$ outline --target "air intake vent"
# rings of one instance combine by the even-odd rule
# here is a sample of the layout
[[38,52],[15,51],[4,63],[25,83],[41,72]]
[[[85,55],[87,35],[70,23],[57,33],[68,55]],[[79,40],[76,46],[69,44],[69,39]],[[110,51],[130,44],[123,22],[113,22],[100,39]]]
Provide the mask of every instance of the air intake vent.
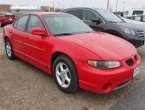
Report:
[[126,61],[126,63],[128,66],[132,66],[134,63],[132,59],[130,59]]

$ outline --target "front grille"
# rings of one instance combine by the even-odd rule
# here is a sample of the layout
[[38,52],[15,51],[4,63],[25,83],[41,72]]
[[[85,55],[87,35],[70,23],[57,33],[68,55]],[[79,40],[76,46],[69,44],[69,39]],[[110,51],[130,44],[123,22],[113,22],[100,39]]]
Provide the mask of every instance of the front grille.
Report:
[[130,59],[126,61],[126,63],[128,66],[132,66],[134,63],[132,59]]
[[144,31],[137,31],[137,36],[141,37],[145,37],[145,35]]

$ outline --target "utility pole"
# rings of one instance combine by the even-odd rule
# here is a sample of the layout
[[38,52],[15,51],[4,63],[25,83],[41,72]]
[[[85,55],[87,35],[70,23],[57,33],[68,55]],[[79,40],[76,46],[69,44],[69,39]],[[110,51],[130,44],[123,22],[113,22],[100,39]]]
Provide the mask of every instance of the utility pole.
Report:
[[54,6],[54,0],[53,1],[53,11],[55,11]]
[[124,0],[123,5],[123,11],[124,13],[125,4],[125,0]]
[[116,13],[118,10],[118,0],[116,2]]
[[107,10],[109,10],[109,0],[107,0]]

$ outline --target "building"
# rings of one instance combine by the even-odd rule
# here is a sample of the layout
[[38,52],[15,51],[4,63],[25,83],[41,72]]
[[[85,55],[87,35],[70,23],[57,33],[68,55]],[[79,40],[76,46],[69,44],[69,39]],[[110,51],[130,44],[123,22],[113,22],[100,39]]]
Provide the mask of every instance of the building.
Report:
[[24,14],[34,12],[41,12],[42,11],[41,7],[33,6],[25,6],[21,5],[17,6],[18,5],[14,6],[16,5],[12,6],[11,5],[10,11],[13,13],[19,13]]
[[0,4],[0,11],[5,11],[3,12],[10,11],[11,5],[4,4]]

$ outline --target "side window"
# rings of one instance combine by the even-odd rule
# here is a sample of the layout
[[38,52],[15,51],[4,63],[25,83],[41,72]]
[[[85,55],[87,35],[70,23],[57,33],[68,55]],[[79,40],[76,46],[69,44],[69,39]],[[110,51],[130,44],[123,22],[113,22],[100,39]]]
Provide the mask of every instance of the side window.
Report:
[[84,10],[83,16],[83,20],[93,21],[91,20],[95,18],[98,19],[100,18],[93,12],[89,10]]
[[27,32],[31,33],[33,28],[41,27],[39,28],[44,29],[44,27],[39,17],[35,16],[36,15],[31,15],[30,19],[29,20],[27,31]]
[[141,16],[136,16],[135,15],[134,20],[139,21],[141,21]]
[[145,22],[145,16],[143,16],[143,22]]
[[79,18],[80,19],[82,19],[83,14],[83,10],[69,10],[71,11],[67,11],[67,13],[71,14]]
[[16,25],[17,29],[18,29],[22,31],[26,31],[25,30],[29,16],[30,15],[25,15],[27,16],[22,16],[22,17],[18,19],[17,26]]
[[18,21],[19,20],[15,21],[13,25],[15,29],[16,28],[17,28]]

